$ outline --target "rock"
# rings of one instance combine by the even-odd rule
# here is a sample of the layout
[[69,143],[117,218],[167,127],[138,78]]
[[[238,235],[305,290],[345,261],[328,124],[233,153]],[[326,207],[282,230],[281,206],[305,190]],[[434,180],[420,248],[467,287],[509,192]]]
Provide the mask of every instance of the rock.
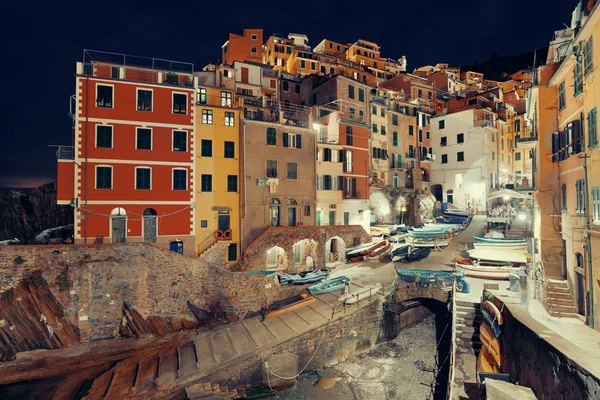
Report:
[[[295,384],[298,371],[298,357],[294,354],[287,352],[273,355],[268,359],[263,362],[262,375],[262,381],[265,386],[275,389],[280,389],[289,387]],[[283,379],[273,375],[276,374],[281,377],[295,377],[292,379]]]

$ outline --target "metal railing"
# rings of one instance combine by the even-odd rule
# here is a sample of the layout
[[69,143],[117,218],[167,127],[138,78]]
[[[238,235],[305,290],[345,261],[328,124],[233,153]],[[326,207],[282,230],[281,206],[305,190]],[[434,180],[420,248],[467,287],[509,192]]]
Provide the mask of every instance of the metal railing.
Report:
[[528,137],[524,137],[520,135],[516,135],[516,143],[527,143],[534,142],[538,140],[538,137],[533,135]]

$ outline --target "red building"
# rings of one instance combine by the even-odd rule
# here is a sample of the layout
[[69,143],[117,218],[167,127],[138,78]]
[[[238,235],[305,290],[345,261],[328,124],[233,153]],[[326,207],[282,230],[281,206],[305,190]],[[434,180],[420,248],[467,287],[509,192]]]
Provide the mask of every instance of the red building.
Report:
[[58,204],[71,204],[75,214],[75,243],[90,244],[96,242],[111,243],[153,241],[162,246],[183,246],[184,253],[194,255],[194,191],[195,101],[197,82],[193,75],[193,64],[126,56],[109,53],[85,51],[84,61],[77,64],[73,117],[73,146],[61,146],[58,150]]

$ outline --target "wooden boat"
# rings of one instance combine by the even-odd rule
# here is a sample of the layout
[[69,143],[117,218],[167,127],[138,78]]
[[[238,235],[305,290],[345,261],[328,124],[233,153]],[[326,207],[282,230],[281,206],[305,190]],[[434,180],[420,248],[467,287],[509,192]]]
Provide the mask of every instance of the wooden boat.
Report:
[[297,285],[310,284],[318,282],[324,279],[329,275],[329,271],[325,269],[319,269],[317,270],[307,271],[294,274],[281,274],[278,276],[280,285]]
[[403,244],[405,245],[395,247],[390,253],[391,261],[396,262],[405,259],[408,255],[408,254],[412,247],[408,244]]
[[510,250],[527,252],[527,243],[474,243],[473,245],[475,249],[482,250],[493,250],[491,251],[500,250]]
[[482,312],[483,318],[487,324],[491,327],[496,338],[497,338],[501,335],[502,331],[502,330],[497,320],[494,319],[489,312],[485,309],[482,310]]
[[312,295],[321,294],[332,292],[338,290],[343,290],[346,286],[350,284],[351,278],[344,276],[340,276],[338,277],[323,281],[315,285],[309,287],[308,290]]
[[449,232],[442,230],[434,230],[416,231],[412,230],[414,231],[409,231],[407,232],[409,236],[409,237],[416,238],[432,238],[443,237],[449,234],[447,233]]
[[363,256],[365,261],[372,260],[378,260],[380,259],[390,252],[392,248],[392,246],[389,242],[385,241],[385,246],[381,246],[376,249],[367,255]]
[[442,287],[446,286],[450,286],[458,279],[463,277],[463,273],[460,271],[445,271],[431,270],[409,269],[397,269],[396,271],[400,280],[407,283],[415,283],[419,286],[423,287],[435,285]]
[[414,247],[426,247],[433,248],[437,247],[441,248],[449,246],[449,240],[445,238],[407,238],[406,243],[407,243]]
[[380,283],[377,283],[369,287],[361,289],[354,293],[348,293],[340,297],[337,301],[343,302],[346,304],[354,304],[361,300],[370,296],[377,293],[382,287]]
[[454,258],[455,267],[465,271],[465,275],[468,277],[491,280],[508,280],[510,272],[517,272],[523,268],[517,267],[512,267],[508,264],[501,266],[478,263],[480,264],[473,264],[473,260],[462,258]]
[[499,373],[501,370],[499,365],[497,365],[494,359],[491,355],[488,349],[482,346],[479,354],[477,360],[476,369],[478,373]]
[[404,233],[402,234],[398,234],[392,235],[387,238],[388,241],[392,243],[399,243],[405,241],[408,235]]
[[515,264],[521,264],[525,265],[527,263],[527,259],[526,255],[522,252],[513,250],[505,250],[501,249],[497,250],[484,250],[475,249],[471,250],[466,251],[472,259],[483,261],[492,261]]
[[498,323],[499,326],[503,325],[503,316],[499,309],[497,308],[495,304],[488,300],[486,300],[483,304],[484,307],[489,313]]
[[379,226],[371,226],[370,229],[370,235],[373,236],[377,236],[384,235],[388,236],[392,233],[389,227]]
[[480,243],[526,243],[526,240],[522,238],[508,238],[488,237],[484,237],[474,236],[474,238],[475,242]]
[[387,241],[383,240],[376,243],[371,246],[364,249],[359,253],[362,255],[369,255],[380,247],[383,247],[387,245]]
[[346,255],[349,257],[360,254],[362,251],[376,244],[376,242],[368,242],[370,243],[366,243],[356,246],[357,247],[348,248],[346,251]]
[[505,236],[503,233],[495,230],[491,230],[483,236],[486,238],[504,238]]
[[461,217],[451,216],[441,216],[436,218],[436,222],[439,224],[457,224],[461,225],[465,223],[466,219]]
[[430,255],[432,248],[430,247],[414,247],[416,248],[411,249],[405,260],[409,262],[416,262],[428,257]]
[[266,310],[262,314],[264,319],[273,318],[298,309],[315,301],[316,298],[307,293],[301,293],[300,295],[294,296],[274,303]]
[[277,276],[277,271],[265,270],[254,270],[250,271],[240,271],[234,272],[238,274],[253,275],[262,275],[267,277],[268,278],[273,279]]

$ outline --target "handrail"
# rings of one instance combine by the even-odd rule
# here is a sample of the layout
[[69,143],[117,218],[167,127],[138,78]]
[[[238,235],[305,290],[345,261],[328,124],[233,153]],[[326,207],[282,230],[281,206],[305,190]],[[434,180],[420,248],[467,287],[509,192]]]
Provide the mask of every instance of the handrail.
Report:
[[[216,239],[214,239],[214,233],[217,231],[210,233],[197,247],[198,253],[198,257],[214,243],[216,242]],[[209,239],[213,238],[213,242],[211,243],[207,246],[202,249],[202,251],[200,250],[202,245]]]
[[451,343],[450,358],[449,377],[447,395],[447,399],[452,399],[455,373],[456,357],[456,279],[452,287],[452,330]]

